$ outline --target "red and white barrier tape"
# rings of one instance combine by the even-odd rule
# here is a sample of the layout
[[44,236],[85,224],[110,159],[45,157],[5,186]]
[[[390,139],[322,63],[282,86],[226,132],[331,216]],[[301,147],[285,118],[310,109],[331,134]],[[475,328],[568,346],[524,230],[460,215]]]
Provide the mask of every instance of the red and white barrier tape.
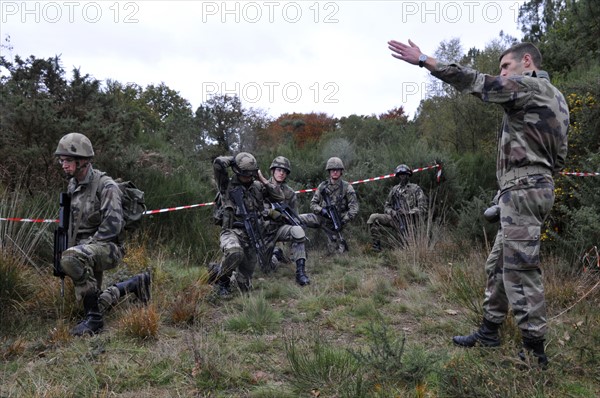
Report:
[[[214,201],[205,203],[167,208],[146,211],[143,215],[149,215],[194,208],[214,205]],[[24,222],[37,223],[57,223],[59,220],[51,219],[41,219],[19,218],[4,218],[0,217],[0,221]],[[438,169],[436,176],[437,181],[440,182],[442,171],[442,167],[439,163],[431,166],[414,169],[412,173],[417,173],[423,171],[433,169]],[[376,177],[349,182],[353,185],[369,182],[381,180],[394,177],[394,173]],[[578,176],[600,176],[600,173],[594,172],[560,172],[560,174]],[[294,191],[297,193],[315,192],[317,188],[313,188],[311,189],[305,189]]]
[[559,174],[566,175],[578,176],[582,177],[593,176],[600,176],[600,172],[566,172],[562,171],[564,172],[559,172]]

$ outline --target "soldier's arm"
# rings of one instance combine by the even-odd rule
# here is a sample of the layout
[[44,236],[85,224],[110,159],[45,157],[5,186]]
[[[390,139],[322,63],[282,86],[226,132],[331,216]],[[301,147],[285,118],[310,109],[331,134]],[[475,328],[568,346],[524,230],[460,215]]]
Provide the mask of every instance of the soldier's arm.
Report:
[[218,192],[224,193],[227,187],[229,181],[228,168],[234,162],[234,157],[230,156],[221,156],[216,158],[213,162],[214,179],[217,185]]
[[124,225],[122,205],[120,189],[113,180],[104,183],[100,195],[100,208],[101,222],[96,232],[91,238],[92,241],[105,242],[116,241]]
[[322,201],[321,186],[323,184],[320,184],[317,189],[314,193],[312,198],[311,201],[310,207],[311,211],[315,214],[320,214],[323,208],[321,205]]
[[344,216],[344,217],[348,219],[346,222],[352,220],[357,216],[359,209],[359,205],[356,193],[352,185],[348,184],[347,192],[346,193],[346,197],[348,205],[348,210]]

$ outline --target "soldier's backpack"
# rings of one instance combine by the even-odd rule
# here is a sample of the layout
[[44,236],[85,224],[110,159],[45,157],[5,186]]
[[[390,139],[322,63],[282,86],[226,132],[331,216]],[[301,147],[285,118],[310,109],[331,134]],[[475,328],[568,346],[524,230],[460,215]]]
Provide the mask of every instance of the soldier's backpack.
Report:
[[[117,184],[121,192],[122,207],[123,213],[123,218],[125,223],[124,227],[125,231],[132,231],[138,228],[141,224],[141,220],[146,210],[144,192],[137,188],[132,181],[124,181],[119,178],[114,180]],[[94,180],[92,184],[98,196],[100,195],[99,190],[101,178],[108,177],[104,172],[100,177]]]

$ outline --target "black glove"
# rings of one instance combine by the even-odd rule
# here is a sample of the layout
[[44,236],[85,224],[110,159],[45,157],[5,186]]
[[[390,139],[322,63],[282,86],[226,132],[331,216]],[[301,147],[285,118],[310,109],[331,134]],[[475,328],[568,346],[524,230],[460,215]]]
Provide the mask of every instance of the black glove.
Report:
[[330,218],[328,211],[324,208],[322,208],[320,212],[320,215],[325,218]]

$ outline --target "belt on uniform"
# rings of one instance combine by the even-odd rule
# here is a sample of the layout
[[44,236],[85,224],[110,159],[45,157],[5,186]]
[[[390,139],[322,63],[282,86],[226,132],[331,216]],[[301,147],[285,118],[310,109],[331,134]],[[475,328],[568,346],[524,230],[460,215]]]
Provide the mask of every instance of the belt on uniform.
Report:
[[553,175],[550,169],[546,167],[540,166],[525,166],[518,168],[512,169],[507,172],[499,178],[499,183],[501,191],[502,190],[508,187],[510,182],[525,177],[533,175]]

